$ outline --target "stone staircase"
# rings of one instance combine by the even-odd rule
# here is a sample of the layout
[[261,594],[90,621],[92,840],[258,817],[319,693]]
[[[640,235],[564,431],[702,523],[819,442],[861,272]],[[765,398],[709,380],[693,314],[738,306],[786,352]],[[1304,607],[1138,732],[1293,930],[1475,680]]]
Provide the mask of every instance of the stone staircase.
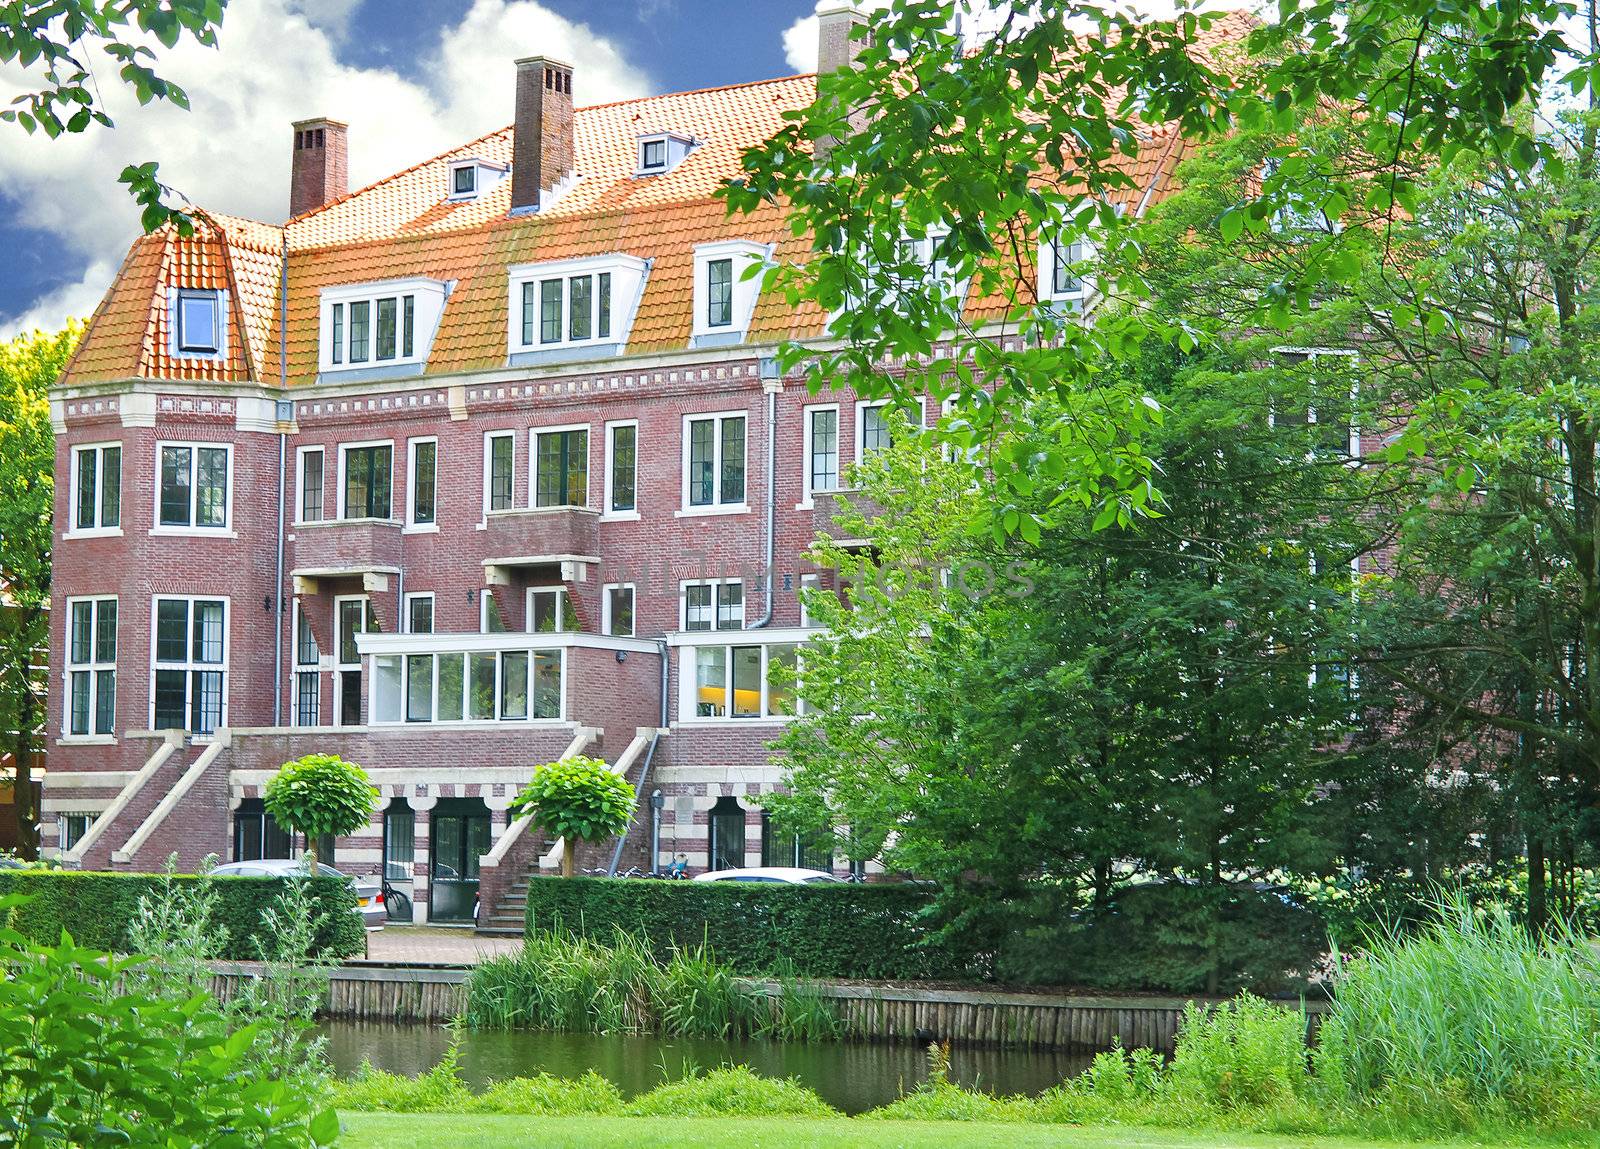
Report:
[[480,921],[476,932],[483,935],[520,936],[524,933],[527,901],[530,879],[538,874],[538,858],[536,854],[532,861],[525,865],[492,906],[484,907],[489,911],[485,917],[480,910]]

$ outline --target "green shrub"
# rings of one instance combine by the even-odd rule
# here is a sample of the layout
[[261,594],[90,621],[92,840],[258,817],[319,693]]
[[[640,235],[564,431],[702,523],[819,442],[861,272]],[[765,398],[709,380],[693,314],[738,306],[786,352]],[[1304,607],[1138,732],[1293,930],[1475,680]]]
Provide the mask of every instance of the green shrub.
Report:
[[1307,1076],[1306,1021],[1304,1015],[1244,994],[1231,1001],[1209,1007],[1187,1004],[1179,1029],[1169,1073],[1172,1088],[1181,1100],[1225,1110],[1268,1108],[1291,1101],[1304,1091]]
[[309,844],[322,837],[351,834],[367,825],[379,797],[362,766],[346,761],[336,754],[309,754],[284,764],[264,787],[263,800],[266,811],[280,826],[306,836]]
[[719,960],[741,975],[761,975],[786,970],[805,976],[874,979],[950,979],[976,976],[982,971],[976,957],[934,940],[937,927],[923,916],[933,900],[929,891],[910,885],[849,885],[797,886],[749,883],[658,882],[581,877],[571,879],[535,878],[527,894],[527,927],[530,935],[557,930],[576,936],[610,939],[616,929],[647,939],[657,952],[697,946],[709,940]]
[[1468,1129],[1502,1123],[1563,1128],[1571,1115],[1600,1106],[1600,957],[1585,938],[1560,929],[1542,943],[1527,934],[1504,907],[1476,910],[1464,895],[1454,895],[1438,906],[1434,922],[1412,935],[1393,934],[1376,938],[1361,957],[1342,963],[1334,1003],[1320,1030],[1316,1078],[1329,1097],[1385,1110],[1398,1122],[1420,1123],[1434,1129]]
[[416,1077],[394,1074],[374,1068],[369,1061],[364,1061],[353,1078],[335,1082],[332,1089],[334,1105],[339,1109],[412,1113],[464,1112],[477,1101],[459,1077],[457,1052],[453,1045],[439,1065]]
[[509,806],[513,817],[528,817],[534,826],[565,842],[562,858],[563,877],[572,878],[576,843],[593,842],[624,834],[632,822],[637,799],[632,785],[602,760],[583,756],[574,756],[537,766],[526,786]]
[[[140,899],[159,897],[166,879],[163,875],[40,870],[0,871],[0,894],[25,894],[29,900],[11,911],[9,925],[27,938],[43,943],[55,943],[66,930],[80,946],[114,952],[128,952],[132,923],[138,919]],[[345,880],[321,876],[303,879],[226,876],[207,879],[217,893],[213,921],[227,936],[218,956],[231,960],[256,960],[266,914],[277,902],[287,880],[307,880],[321,922],[315,939],[315,952],[338,959],[363,952],[366,939],[362,920],[355,912],[355,897]],[[190,875],[174,878],[179,885],[201,881]]]
[[841,1113],[823,1101],[817,1094],[794,1081],[760,1077],[745,1066],[728,1067],[666,1083],[637,1098],[626,1107],[625,1114],[632,1116],[692,1117],[734,1116],[749,1117],[838,1117]]
[[862,1115],[867,1118],[883,1120],[949,1121],[982,1121],[1027,1120],[1026,1116],[1010,1101],[988,1093],[964,1089],[949,1080],[949,1051],[945,1045],[934,1043],[927,1046],[929,1076],[911,1092],[888,1104]]
[[616,1086],[592,1069],[572,1080],[542,1073],[532,1078],[519,1077],[492,1083],[486,1092],[469,1103],[468,1111],[478,1113],[554,1116],[615,1114],[623,1110],[624,1098]]

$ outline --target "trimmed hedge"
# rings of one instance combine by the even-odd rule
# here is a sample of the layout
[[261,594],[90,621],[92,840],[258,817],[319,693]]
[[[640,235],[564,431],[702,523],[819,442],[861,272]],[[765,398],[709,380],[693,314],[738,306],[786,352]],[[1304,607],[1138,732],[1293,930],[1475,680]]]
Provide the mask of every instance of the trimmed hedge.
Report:
[[[12,909],[7,925],[41,945],[56,943],[65,929],[80,946],[115,952],[127,952],[128,926],[137,917],[140,898],[158,896],[164,875],[42,870],[0,870],[0,894],[22,894],[33,900]],[[365,951],[365,930],[355,911],[355,895],[344,880],[323,876],[304,879],[234,876],[210,877],[218,895],[215,910],[218,926],[228,932],[222,957],[228,960],[258,960],[255,944],[264,910],[274,903],[286,880],[309,880],[316,904],[325,916],[316,938],[319,952],[341,959]],[[189,884],[201,880],[193,875],[179,875],[172,880]]]
[[932,893],[910,885],[791,885],[727,882],[705,883],[632,879],[534,877],[527,894],[527,932],[543,930],[609,941],[617,928],[647,939],[661,953],[673,946],[708,945],[716,958],[744,976],[792,972],[803,976],[867,979],[956,979],[977,976],[975,957],[933,940],[936,929],[923,912],[932,904]]

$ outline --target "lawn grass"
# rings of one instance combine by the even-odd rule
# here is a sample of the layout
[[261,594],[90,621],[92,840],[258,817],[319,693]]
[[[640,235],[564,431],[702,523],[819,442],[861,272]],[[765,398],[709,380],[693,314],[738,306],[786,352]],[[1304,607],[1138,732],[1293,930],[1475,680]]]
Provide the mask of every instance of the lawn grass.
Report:
[[[1009,1149],[1050,1146],[1056,1149],[1392,1149],[1417,1143],[1218,1132],[1183,1132],[1130,1127],[1106,1128],[951,1122],[859,1122],[842,1119],[643,1118],[414,1115],[351,1112],[340,1114],[346,1133],[337,1143],[343,1149],[522,1149],[528,1145],[546,1149],[647,1146],[692,1149],[946,1149],[956,1146],[1004,1146]],[[1428,1149],[1460,1149],[1483,1142],[1427,1142]]]

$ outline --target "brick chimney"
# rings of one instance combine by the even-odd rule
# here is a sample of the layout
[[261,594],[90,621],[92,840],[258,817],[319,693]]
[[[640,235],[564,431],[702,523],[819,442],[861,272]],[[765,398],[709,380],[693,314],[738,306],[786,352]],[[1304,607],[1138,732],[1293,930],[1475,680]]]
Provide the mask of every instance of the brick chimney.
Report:
[[[867,15],[849,0],[818,5],[817,14],[819,40],[817,73],[819,78],[845,67],[854,67],[861,51],[869,43],[865,37],[852,35],[853,29],[867,25]],[[816,140],[815,155],[818,160],[825,160],[835,141],[827,136]],[[865,113],[858,109],[849,114],[852,133],[862,130],[866,122]]]
[[541,193],[551,191],[575,170],[574,116],[572,90],[573,66],[541,56],[517,60],[511,201],[511,214],[539,211]]
[[294,123],[290,203],[290,216],[294,217],[324,205],[348,193],[348,141],[346,124],[326,118],[316,118]]

